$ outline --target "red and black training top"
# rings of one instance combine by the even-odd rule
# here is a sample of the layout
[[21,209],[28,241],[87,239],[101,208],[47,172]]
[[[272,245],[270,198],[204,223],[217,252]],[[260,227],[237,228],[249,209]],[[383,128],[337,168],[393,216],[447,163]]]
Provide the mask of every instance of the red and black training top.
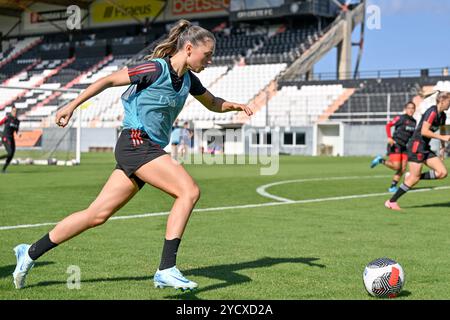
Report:
[[1,120],[0,121],[0,125],[4,125],[3,136],[4,137],[9,139],[13,139],[14,135],[14,132],[18,133],[20,121],[16,118],[18,117],[14,117],[10,114],[6,116]]
[[[416,124],[416,120],[412,117],[406,114],[402,114],[404,115],[397,116],[391,121],[386,125],[386,131],[388,138],[389,138],[393,138],[396,143],[401,146],[406,146],[409,140],[413,135],[415,130]],[[392,127],[395,127],[394,133],[392,137],[391,130]]]
[[422,136],[421,132],[424,122],[430,123],[430,130],[434,132],[438,131],[441,126],[445,125],[446,121],[446,116],[445,112],[438,112],[437,106],[432,106],[423,114],[421,119],[413,135],[413,140],[418,141],[426,145],[429,145],[431,138],[426,137]]
[[[128,66],[128,73],[131,83],[137,85],[136,92],[138,92],[148,87],[152,84],[159,78],[162,73],[162,68],[161,64],[157,61],[147,61],[149,62],[140,63]],[[203,94],[207,91],[202,84],[197,76],[195,76],[190,70],[188,71],[191,81],[190,94],[194,96]],[[181,89],[183,82],[183,76],[179,77],[176,72],[173,68],[170,63],[170,58],[171,57],[167,56],[163,58],[168,64],[173,88],[177,93]]]

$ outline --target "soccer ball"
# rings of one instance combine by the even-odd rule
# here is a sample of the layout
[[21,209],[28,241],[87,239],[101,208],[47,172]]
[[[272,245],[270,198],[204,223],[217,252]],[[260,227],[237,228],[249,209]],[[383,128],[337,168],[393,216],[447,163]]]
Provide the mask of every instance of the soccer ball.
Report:
[[369,263],[365,268],[363,275],[363,282],[368,293],[376,297],[385,297],[394,298],[399,294],[403,287],[405,281],[404,272],[401,266],[394,260],[387,258],[379,258]]

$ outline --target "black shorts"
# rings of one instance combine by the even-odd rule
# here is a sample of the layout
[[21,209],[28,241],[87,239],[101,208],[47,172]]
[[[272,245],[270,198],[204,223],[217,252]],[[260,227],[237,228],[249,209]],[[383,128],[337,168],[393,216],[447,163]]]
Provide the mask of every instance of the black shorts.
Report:
[[147,134],[143,131],[135,129],[124,129],[121,133],[116,145],[115,150],[116,168],[124,171],[126,175],[136,181],[140,190],[145,184],[145,182],[138,178],[135,173],[141,166],[159,157],[167,154],[160,145],[151,140]]
[[423,163],[427,160],[433,158],[438,156],[431,150],[431,149],[429,144],[426,144],[419,140],[409,141],[407,148],[408,150],[408,161],[414,162],[417,163]]
[[407,154],[407,148],[406,146],[402,146],[396,143],[392,144],[394,145],[387,144],[387,154],[388,156],[392,154]]

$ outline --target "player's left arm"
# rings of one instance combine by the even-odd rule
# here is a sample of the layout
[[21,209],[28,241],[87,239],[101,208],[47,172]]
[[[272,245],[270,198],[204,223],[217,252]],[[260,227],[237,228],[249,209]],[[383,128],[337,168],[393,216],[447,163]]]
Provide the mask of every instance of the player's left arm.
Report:
[[212,93],[207,90],[201,95],[193,96],[208,109],[214,112],[221,113],[232,111],[244,111],[250,117],[253,113],[251,108],[246,105],[233,102],[227,101],[219,97],[214,96]]

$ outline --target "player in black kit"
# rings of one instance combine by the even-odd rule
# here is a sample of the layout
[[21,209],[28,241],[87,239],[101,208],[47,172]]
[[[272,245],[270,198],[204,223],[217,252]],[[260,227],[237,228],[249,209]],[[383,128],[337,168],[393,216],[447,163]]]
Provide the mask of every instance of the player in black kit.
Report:
[[[413,117],[417,106],[411,101],[404,106],[404,114],[397,116],[386,125],[386,133],[388,138],[387,153],[389,160],[385,160],[382,156],[378,156],[371,162],[371,168],[373,168],[379,164],[382,164],[396,172],[394,175],[389,191],[390,192],[394,193],[398,190],[397,185],[406,170],[408,159],[406,146],[415,131],[416,121]],[[391,127],[395,128],[393,137],[391,131]]]
[[1,160],[7,158],[2,170],[2,173],[6,173],[6,169],[10,163],[14,156],[15,150],[15,146],[14,133],[18,133],[20,121],[17,118],[17,109],[13,106],[10,114],[6,116],[0,121],[0,125],[4,125],[4,129],[2,138],[2,142],[5,147],[7,154],[0,156]]
[[[439,92],[436,99],[437,105],[430,107],[423,115],[420,122],[407,146],[409,166],[409,173],[406,174],[404,182],[391,199],[385,202],[385,207],[394,210],[402,210],[397,203],[397,200],[421,180],[425,180],[444,179],[447,175],[447,170],[444,164],[443,160],[445,152],[445,143],[450,141],[450,135],[445,135],[446,111],[450,108],[450,92]],[[431,150],[430,143],[431,139],[438,139],[441,141],[440,158]],[[421,174],[423,163],[432,170]],[[434,133],[440,129],[440,134]]]

